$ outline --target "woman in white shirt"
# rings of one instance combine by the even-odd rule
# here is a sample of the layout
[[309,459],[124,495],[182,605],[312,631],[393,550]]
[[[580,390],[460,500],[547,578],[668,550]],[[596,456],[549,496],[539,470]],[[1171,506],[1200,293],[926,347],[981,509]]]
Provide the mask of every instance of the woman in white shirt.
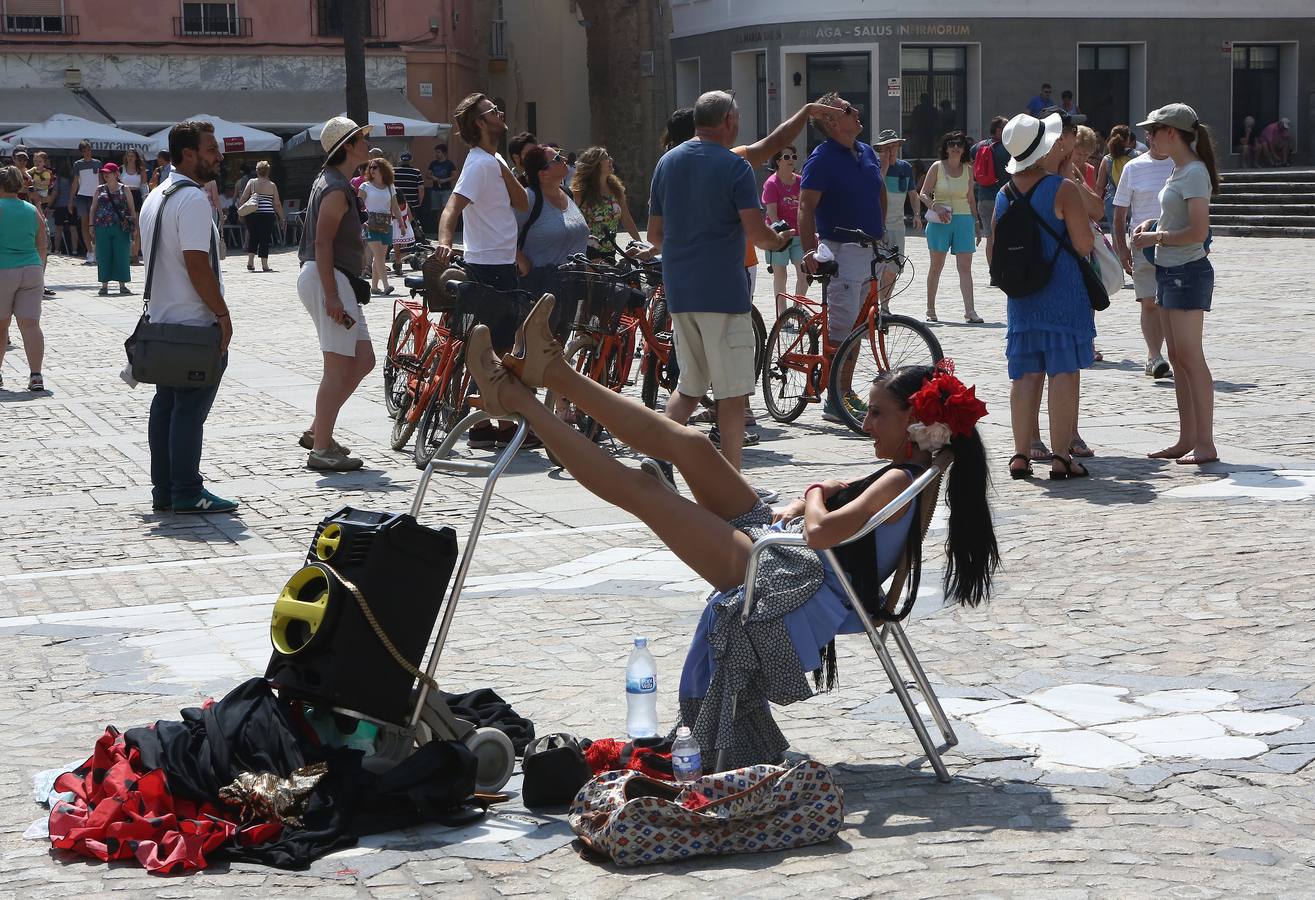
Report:
[[[125,152],[120,172],[120,183],[127,188],[133,200],[134,208],[138,210],[142,208],[143,193],[142,188],[145,181],[145,166],[138,151],[130,149]],[[141,264],[139,238],[135,234],[131,251],[131,263],[135,265]]]
[[359,186],[358,193],[367,213],[367,220],[365,226],[367,246],[372,258],[371,279],[372,294],[387,295],[394,291],[388,280],[387,256],[392,243],[393,231],[393,222],[402,220],[394,189],[394,173],[391,164],[383,157],[370,160],[366,170],[366,180]]

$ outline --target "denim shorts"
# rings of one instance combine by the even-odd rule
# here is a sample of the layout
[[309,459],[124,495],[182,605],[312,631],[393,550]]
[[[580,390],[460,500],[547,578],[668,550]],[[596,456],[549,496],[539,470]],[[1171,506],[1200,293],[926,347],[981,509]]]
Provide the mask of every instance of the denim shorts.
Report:
[[374,242],[382,244],[386,247],[390,246],[393,242],[393,236],[391,232],[382,232],[366,231],[366,243]]
[[1156,265],[1156,304],[1165,309],[1210,311],[1211,307],[1214,282],[1214,271],[1209,259],[1205,257],[1179,266],[1165,267]]

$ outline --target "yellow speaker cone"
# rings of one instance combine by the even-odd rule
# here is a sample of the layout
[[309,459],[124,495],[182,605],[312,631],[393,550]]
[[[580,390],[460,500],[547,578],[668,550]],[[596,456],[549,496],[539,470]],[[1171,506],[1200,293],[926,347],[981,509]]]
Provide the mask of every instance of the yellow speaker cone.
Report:
[[291,577],[275,601],[270,631],[272,644],[276,651],[284,655],[294,655],[309,644],[325,618],[329,597],[330,584],[326,572],[314,566],[305,566]]
[[322,561],[328,561],[338,552],[342,539],[342,529],[338,524],[332,523],[325,527],[316,541],[315,548],[316,556]]

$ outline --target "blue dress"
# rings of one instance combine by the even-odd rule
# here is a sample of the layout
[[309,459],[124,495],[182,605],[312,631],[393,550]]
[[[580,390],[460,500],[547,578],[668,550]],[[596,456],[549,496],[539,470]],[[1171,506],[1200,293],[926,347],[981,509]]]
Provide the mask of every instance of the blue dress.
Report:
[[[1051,278],[1041,291],[1022,298],[1009,297],[1007,301],[1006,353],[1009,379],[1015,380],[1027,374],[1041,372],[1052,375],[1074,372],[1094,364],[1094,339],[1096,335],[1093,310],[1080,272],[1072,255],[1060,249],[1057,241],[1043,229],[1038,229],[1044,259],[1056,258]],[[1058,234],[1065,235],[1067,225],[1054,214],[1055,198],[1064,179],[1057,175],[1047,175],[1041,179],[1032,197],[1033,210]],[[1009,204],[1005,191],[1001,190],[996,197],[995,220],[999,219]]]
[[[809,599],[783,617],[792,646],[804,672],[814,671],[821,666],[821,652],[837,634],[861,633],[863,625],[850,605],[836,574],[825,556],[820,556],[824,574],[822,586]],[[715,667],[709,634],[715,621],[716,605],[730,595],[744,590],[742,586],[727,592],[715,592],[709,597],[693,638],[683,667],[679,690],[681,700],[705,698]],[[876,542],[879,577],[883,582],[893,573],[901,558],[917,504],[911,504],[901,516],[878,527],[869,539]],[[785,523],[774,523],[769,530],[779,532],[785,530]]]

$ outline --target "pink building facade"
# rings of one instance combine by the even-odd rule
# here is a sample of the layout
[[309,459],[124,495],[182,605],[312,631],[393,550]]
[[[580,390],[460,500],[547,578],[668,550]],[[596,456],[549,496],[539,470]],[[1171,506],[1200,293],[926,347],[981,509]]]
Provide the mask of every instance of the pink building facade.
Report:
[[[208,113],[287,135],[345,109],[341,0],[238,0],[230,3],[130,0],[0,0],[0,131],[11,130],[61,112],[111,122],[133,130],[157,128],[193,114]],[[368,0],[370,24],[365,58],[371,111],[450,123],[452,108],[462,96],[480,87],[486,58],[487,34],[479,33],[478,0]]]

